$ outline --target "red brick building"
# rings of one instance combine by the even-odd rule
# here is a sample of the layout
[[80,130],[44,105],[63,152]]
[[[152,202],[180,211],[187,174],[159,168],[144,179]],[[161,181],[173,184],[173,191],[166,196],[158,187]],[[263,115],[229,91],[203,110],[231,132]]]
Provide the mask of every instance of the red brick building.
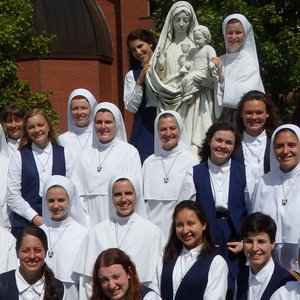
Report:
[[66,113],[68,96],[73,89],[81,87],[89,89],[94,95],[98,101],[111,101],[119,106],[124,115],[128,133],[131,129],[132,114],[124,111],[122,98],[124,77],[129,68],[128,56],[126,44],[126,38],[129,32],[138,28],[155,28],[150,15],[149,1],[145,0],[53,0],[49,1],[37,0],[32,1],[35,8],[34,26],[38,30],[57,35],[49,56],[38,59],[29,58],[20,62],[19,77],[30,81],[33,91],[53,92],[50,98],[60,119],[59,129],[63,132],[67,127]]

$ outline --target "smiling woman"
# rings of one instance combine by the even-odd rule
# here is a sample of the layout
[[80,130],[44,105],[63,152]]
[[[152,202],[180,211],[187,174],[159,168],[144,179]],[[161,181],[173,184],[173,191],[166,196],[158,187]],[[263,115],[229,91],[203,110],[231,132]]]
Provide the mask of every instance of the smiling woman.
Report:
[[[296,280],[291,273],[286,270],[275,261],[272,259],[272,251],[275,245],[276,225],[275,221],[268,215],[258,212],[256,212],[246,217],[241,229],[241,234],[244,241],[244,252],[250,265],[246,267],[238,274],[237,283],[236,299],[245,300],[252,298],[252,295],[256,295],[256,299],[269,300],[274,291],[279,288],[287,282]],[[253,280],[255,278],[262,278],[259,281]]]
[[148,30],[139,29],[130,33],[127,38],[127,45],[129,52],[130,60],[132,69],[126,74],[124,84],[124,103],[127,110],[135,114],[132,130],[129,142],[138,149],[142,163],[147,157],[153,153],[153,137],[154,133],[153,126],[157,108],[157,104],[154,98],[144,84],[144,80],[147,72],[150,67],[150,62],[156,43],[156,41],[153,36]]
[[53,175],[45,183],[43,193],[43,211],[44,225],[41,227],[47,235],[49,248],[47,253],[46,262],[53,271],[56,277],[64,283],[67,299],[78,299],[78,292],[79,276],[73,272],[73,264],[81,244],[87,232],[84,211],[81,205],[76,189],[71,181],[66,177],[58,175]]
[[155,138],[154,142],[155,146],[155,152],[145,160],[143,167],[143,187],[149,219],[158,226],[164,234],[166,239],[168,238],[172,220],[172,214],[175,207],[178,202],[178,196],[183,179],[187,170],[199,162],[196,156],[191,153],[187,144],[185,127],[179,114],[174,111],[163,111],[155,118]]
[[300,128],[295,125],[290,124],[286,124],[277,128],[272,135],[270,152],[271,162],[274,161],[271,165],[271,171],[260,178],[256,184],[252,202],[252,212],[260,211],[271,216],[275,221],[277,225],[276,243],[274,252],[276,260],[284,267],[290,271],[294,269],[298,258],[298,241],[300,234],[299,206],[296,200],[299,198],[300,188],[299,190],[300,174]]
[[92,112],[97,103],[95,98],[89,90],[81,88],[73,90],[69,96],[67,113],[68,117],[68,131],[63,134],[59,136],[59,142],[70,151],[72,156],[74,160],[76,159],[83,149],[92,144],[92,136],[93,116]]
[[134,211],[136,200],[136,196],[134,188],[132,184],[129,180],[125,179],[120,179],[113,184],[113,189],[112,198],[114,205],[115,206],[117,215],[121,217],[126,217],[132,214]]
[[[93,267],[99,253],[108,248],[115,247],[127,252],[135,263],[141,282],[148,286],[152,281],[160,254],[165,244],[163,234],[157,226],[147,220],[145,205],[143,199],[139,180],[132,174],[126,172],[111,176],[108,187],[109,195],[109,209],[110,217],[91,228],[79,251],[74,267],[75,272],[81,275],[82,288],[80,294],[82,299],[89,299],[91,287]],[[127,298],[131,300],[137,298]],[[122,299],[120,298],[111,298],[114,299]]]
[[6,107],[5,108],[2,114],[2,118],[4,127],[5,134],[6,134],[9,153],[10,158],[13,154],[18,148],[20,140],[21,139],[23,135],[23,131],[24,119],[25,112],[23,108],[15,104],[13,104]]
[[270,171],[270,146],[271,136],[275,128],[282,124],[278,115],[274,104],[270,98],[260,91],[252,90],[245,94],[241,99],[236,112],[236,125],[239,132],[242,137],[242,142],[240,147],[236,149],[233,154],[233,158],[242,163],[253,171],[257,179]]
[[0,275],[0,299],[15,300],[21,299],[28,300],[36,299],[53,300],[59,300],[64,299],[64,288],[61,282],[55,278],[51,269],[45,263],[45,258],[48,247],[47,242],[47,238],[43,230],[34,226],[30,226],[25,228],[20,234],[17,240],[16,247],[17,257],[19,258],[20,266],[18,269]]
[[263,84],[260,76],[259,67],[253,30],[252,26],[245,16],[240,14],[233,14],[226,17],[223,22],[222,27],[226,49],[226,53],[218,58],[216,57],[212,59],[216,66],[219,79],[217,100],[215,103],[215,113],[217,119],[232,121],[232,113],[229,109],[236,109],[243,94],[251,90],[256,90],[264,92]]
[[54,127],[50,119],[43,109],[33,109],[25,115],[24,122],[25,131],[19,146],[20,150],[15,153],[11,159],[8,174],[8,191],[7,202],[12,211],[12,233],[17,237],[22,228],[32,223],[38,226],[43,225],[42,212],[42,194],[44,182],[52,175],[56,174],[70,176],[73,161],[69,153],[62,147],[58,145]]
[[[231,159],[231,154],[239,142],[239,138],[235,127],[228,123],[220,122],[212,125],[207,132],[200,153],[202,159],[201,163],[195,166],[187,172],[182,185],[179,197],[180,200],[188,199],[195,200],[203,206],[204,210],[207,215],[214,241],[219,246],[219,250],[227,262],[229,270],[228,283],[228,299],[232,299],[234,290],[234,283],[238,272],[245,262],[245,258],[242,252],[242,244],[239,232],[243,220],[247,214],[247,205],[249,200],[245,166]],[[247,173],[247,179],[251,180],[251,173]]]
[[207,217],[202,207],[199,203],[192,201],[182,201],[175,207],[170,235],[169,239],[164,250],[163,259],[157,266],[156,277],[152,286],[161,296],[165,300],[183,300],[187,299],[191,300],[208,299],[225,300],[226,296],[228,268],[224,259],[219,255],[217,255],[216,248],[210,232],[210,228]]
[[85,208],[90,220],[89,226],[92,226],[99,222],[103,221],[109,217],[109,209],[108,186],[109,180],[116,171],[120,172],[129,171],[141,179],[141,164],[138,152],[133,146],[127,143],[127,139],[123,117],[118,107],[112,103],[106,102],[102,102],[95,107],[93,114],[94,121],[93,125],[92,136],[93,141],[91,146],[87,147],[76,161],[74,167],[71,178],[74,183],[83,202],[86,206]]

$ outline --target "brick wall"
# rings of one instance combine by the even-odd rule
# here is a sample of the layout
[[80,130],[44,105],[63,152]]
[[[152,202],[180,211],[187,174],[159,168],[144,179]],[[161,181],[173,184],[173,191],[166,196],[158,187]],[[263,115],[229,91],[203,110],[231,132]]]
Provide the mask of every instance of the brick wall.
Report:
[[97,60],[44,60],[26,61],[20,62],[19,74],[20,78],[29,80],[34,91],[39,91],[52,92],[50,99],[60,119],[59,129],[63,133],[67,128],[67,120],[66,116],[68,96],[73,89],[81,87],[89,89],[94,95],[98,101],[109,101],[118,105],[124,114],[125,123],[128,135],[131,130],[132,114],[123,110],[122,94],[123,92],[123,80],[126,73],[129,69],[126,39],[130,31],[138,28],[153,29],[153,22],[148,16],[148,4],[147,0],[122,0],[116,1],[102,0],[98,0],[99,5],[107,21],[111,36],[113,51],[113,60],[112,64],[103,63]]

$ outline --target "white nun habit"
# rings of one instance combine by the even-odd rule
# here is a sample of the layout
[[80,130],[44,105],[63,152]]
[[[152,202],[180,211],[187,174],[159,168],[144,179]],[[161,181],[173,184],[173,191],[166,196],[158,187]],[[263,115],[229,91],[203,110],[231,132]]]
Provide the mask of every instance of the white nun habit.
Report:
[[134,174],[141,181],[142,175],[140,158],[137,149],[131,145],[127,143],[125,128],[122,116],[120,111],[114,104],[107,102],[102,102],[95,107],[94,112],[94,120],[97,113],[100,109],[106,109],[110,111],[115,119],[116,125],[115,136],[112,141],[104,144],[100,142],[94,126],[93,127],[93,141],[92,146],[87,147],[81,154],[75,163],[71,178],[74,183],[83,202],[87,213],[90,218],[90,227],[109,218],[108,197],[108,186],[109,180],[116,172],[129,172]]
[[[73,265],[81,244],[87,233],[86,223],[82,207],[74,185],[68,178],[60,175],[53,175],[45,183],[44,187],[42,204],[44,224],[41,227],[46,233],[48,241],[48,252],[45,260],[47,264],[52,270],[57,278],[63,282],[65,289],[66,299],[78,299],[78,295],[79,275],[73,272]],[[61,221],[55,221],[51,219],[51,214],[48,209],[47,204],[47,191],[54,186],[61,186],[66,192],[69,199],[69,204],[68,208],[69,212],[69,217]]]
[[[163,235],[159,228],[148,220],[144,218],[145,214],[145,206],[141,192],[140,184],[136,177],[129,173],[125,173],[112,177],[109,184],[109,192],[110,206],[114,212],[110,214],[109,218],[93,227],[89,232],[78,254],[74,268],[75,272],[80,273],[80,299],[88,299],[91,295],[91,284],[93,267],[97,257],[104,250],[111,248],[118,248],[126,252],[134,262],[136,266],[140,281],[144,284],[149,285],[155,273],[155,269],[159,259],[161,251],[165,245],[165,240]],[[132,184],[136,194],[136,201],[134,213],[126,217],[121,217],[117,215],[112,199],[112,188],[114,183],[118,180],[123,178],[128,179]]]
[[[299,200],[300,190],[300,165],[299,160],[297,165],[294,169],[287,173],[282,172],[279,166],[277,166],[268,173],[261,177],[256,184],[252,200],[252,212],[260,211],[271,216],[275,220],[277,227],[275,252],[274,250],[275,258],[282,266],[288,270],[299,269],[296,267],[298,258],[298,242],[300,235],[300,204]],[[275,136],[280,130],[287,129],[295,133],[300,141],[300,129],[298,126],[290,124],[286,124],[277,128],[272,135],[271,143],[270,156],[274,158],[275,157],[273,144]]]
[[[68,119],[68,131],[63,134],[59,136],[59,141],[61,145],[68,149],[71,154],[73,159],[75,160],[84,148],[85,149],[87,146],[92,144],[92,138],[93,116],[93,110],[97,103],[97,102],[93,95],[86,89],[80,88],[74,90],[70,95],[68,101],[67,115]],[[88,102],[91,108],[91,112],[89,118],[89,122],[88,126],[84,127],[77,127],[71,113],[71,102],[75,96],[83,96]]]
[[[150,220],[157,225],[163,232],[167,240],[172,221],[172,215],[175,207],[178,203],[180,189],[187,170],[188,170],[199,162],[196,156],[189,151],[189,146],[187,145],[185,128],[182,120],[179,114],[174,111],[163,111],[155,118],[155,138],[154,142],[155,146],[155,153],[147,158],[143,165],[143,182],[144,198],[146,202],[147,210]],[[167,151],[162,148],[162,143],[159,137],[158,123],[161,116],[166,114],[170,114],[174,116],[177,122],[180,131],[180,135],[178,145],[170,151]]]
[[218,88],[217,103],[215,103],[215,112],[216,118],[219,118],[222,112],[222,108],[224,107],[236,109],[241,98],[245,93],[251,90],[256,90],[264,92],[264,89],[260,75],[259,66],[253,30],[252,26],[246,18],[246,17],[240,14],[232,14],[225,18],[222,25],[222,29],[224,37],[225,38],[227,23],[233,19],[238,19],[242,24],[245,34],[245,39],[240,51],[230,54],[226,48],[226,54],[219,56],[223,64],[225,80],[223,84],[219,83]]

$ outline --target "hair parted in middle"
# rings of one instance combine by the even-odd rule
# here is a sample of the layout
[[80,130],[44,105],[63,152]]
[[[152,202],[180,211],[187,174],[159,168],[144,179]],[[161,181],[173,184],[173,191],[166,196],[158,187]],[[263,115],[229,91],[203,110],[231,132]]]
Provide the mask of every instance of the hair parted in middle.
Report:
[[101,252],[96,261],[94,266],[93,273],[93,291],[92,295],[91,300],[110,300],[104,293],[102,289],[98,274],[100,267],[108,267],[112,265],[117,264],[122,265],[122,266],[126,273],[130,275],[129,282],[129,287],[126,296],[126,300],[142,300],[142,291],[135,264],[125,252],[117,248],[110,248]]
[[176,231],[176,217],[178,213],[184,209],[187,209],[195,212],[196,215],[201,224],[206,224],[206,227],[202,234],[203,246],[200,255],[205,255],[209,254],[214,251],[216,247],[211,234],[207,216],[201,204],[197,202],[190,200],[184,200],[177,204],[174,210],[173,217],[173,221],[171,226],[169,239],[166,245],[163,257],[163,261],[167,262],[171,261],[179,256],[183,246],[183,244],[177,236]]

